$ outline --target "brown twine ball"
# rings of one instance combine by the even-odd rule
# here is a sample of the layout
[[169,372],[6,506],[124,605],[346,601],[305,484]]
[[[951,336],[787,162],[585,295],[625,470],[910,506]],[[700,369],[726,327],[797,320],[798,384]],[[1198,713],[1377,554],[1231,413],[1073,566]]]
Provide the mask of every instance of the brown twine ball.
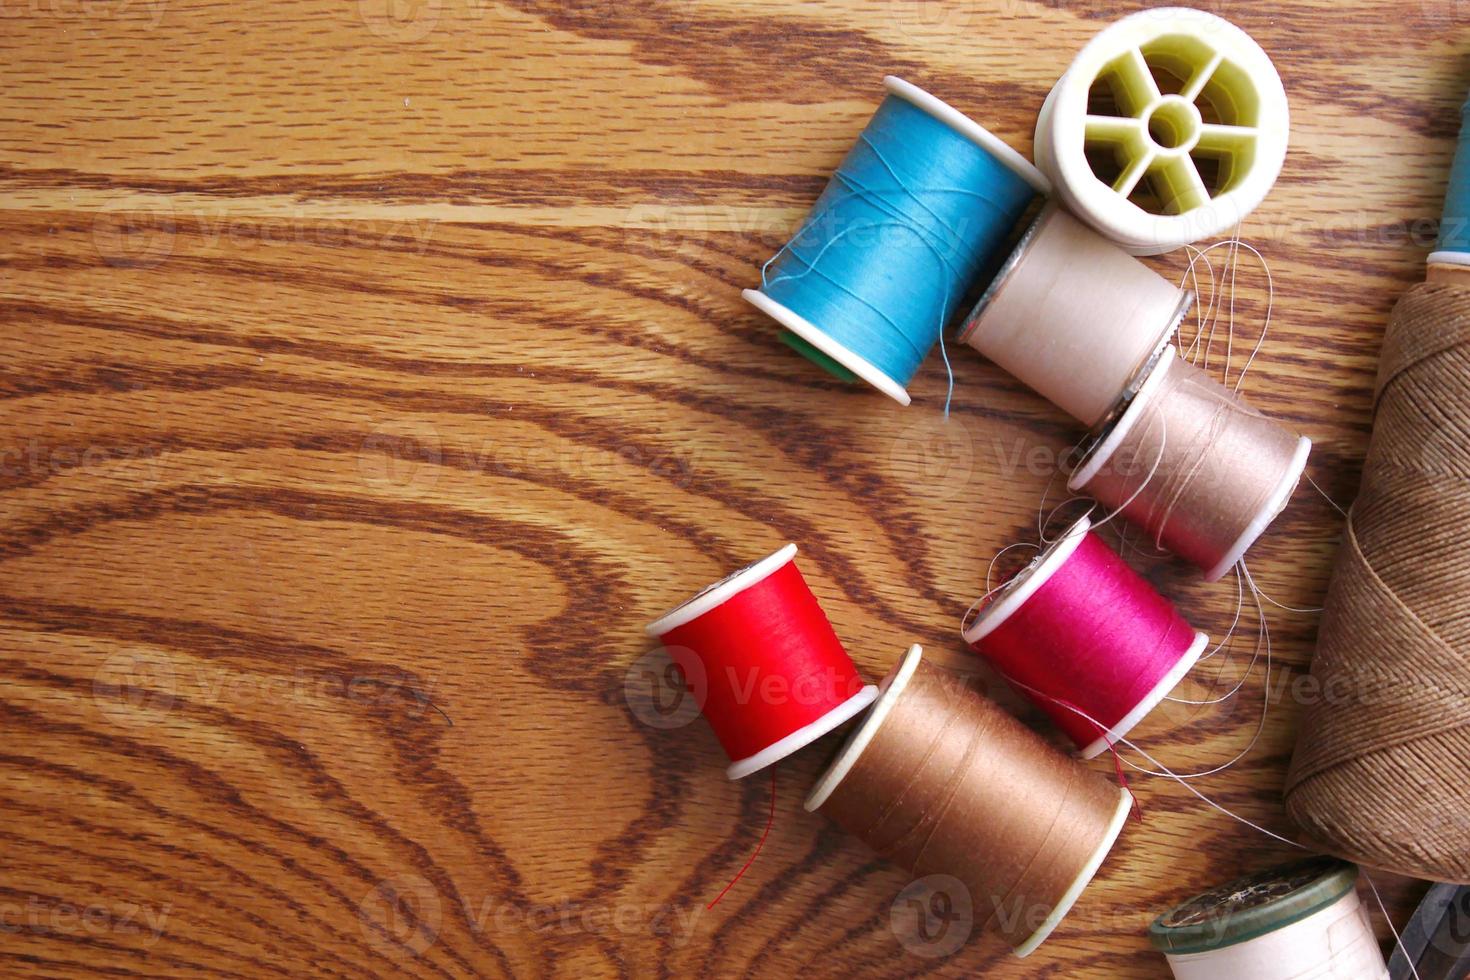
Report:
[[1414,288],[1397,304],[1387,333],[1378,378],[1374,428],[1359,495],[1349,514],[1344,544],[1328,590],[1312,672],[1321,695],[1307,709],[1285,788],[1287,811],[1305,832],[1342,857],[1410,876],[1470,884],[1470,290],[1427,283]]

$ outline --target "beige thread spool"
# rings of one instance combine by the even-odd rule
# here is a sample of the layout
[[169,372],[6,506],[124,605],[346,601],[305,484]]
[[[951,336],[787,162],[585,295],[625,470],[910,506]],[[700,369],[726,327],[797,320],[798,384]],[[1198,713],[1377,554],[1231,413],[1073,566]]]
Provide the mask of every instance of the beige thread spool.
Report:
[[1232,568],[1285,506],[1304,469],[1312,443],[1255,410],[1230,390],[1178,357],[1170,344],[1148,370],[1142,385],[1116,421],[1104,429],[1069,480],[1069,489],[1086,494],[1145,529],[1157,545],[1202,568],[1207,581],[1215,581]]

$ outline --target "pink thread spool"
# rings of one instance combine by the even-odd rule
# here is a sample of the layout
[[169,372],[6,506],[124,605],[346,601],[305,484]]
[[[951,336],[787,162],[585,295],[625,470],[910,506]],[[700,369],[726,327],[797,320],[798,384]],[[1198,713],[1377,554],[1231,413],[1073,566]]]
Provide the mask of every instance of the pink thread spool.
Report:
[[973,621],[961,631],[965,640],[1041,708],[1077,744],[1084,758],[1093,758],[1123,738],[1169,693],[1198,660],[1209,638],[1192,628],[1175,608],[1092,531],[1090,520],[1084,516],[987,600]]

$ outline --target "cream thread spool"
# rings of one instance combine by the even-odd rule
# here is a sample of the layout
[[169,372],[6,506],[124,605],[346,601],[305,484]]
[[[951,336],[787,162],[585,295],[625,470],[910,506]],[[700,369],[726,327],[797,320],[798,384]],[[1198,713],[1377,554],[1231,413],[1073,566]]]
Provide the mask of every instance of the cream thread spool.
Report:
[[1356,888],[1358,867],[1333,858],[1313,858],[1234,881],[1202,894],[1157,918],[1150,928],[1150,941],[1165,955],[1176,980],[1383,980],[1389,973]]
[[1264,199],[1282,169],[1288,141],[1289,112],[1282,82],[1269,57],[1248,34],[1219,16],[1188,8],[1158,8],[1138,12],[1109,26],[1085,45],[1049,94],[1040,113],[1035,134],[1036,161],[1070,211],[1134,254],[1158,254],[1232,229]]
[[1135,385],[1143,367],[1168,342],[1192,305],[1194,293],[1178,288],[1052,203],[1035,219],[967,319],[959,338],[1088,427],[1096,426],[1112,413]]

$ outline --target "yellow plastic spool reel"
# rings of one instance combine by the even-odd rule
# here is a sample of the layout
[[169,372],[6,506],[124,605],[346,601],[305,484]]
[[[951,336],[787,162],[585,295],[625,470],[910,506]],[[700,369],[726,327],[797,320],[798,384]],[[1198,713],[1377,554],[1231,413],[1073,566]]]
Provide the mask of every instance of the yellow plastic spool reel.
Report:
[[1285,93],[1270,57],[1245,32],[1211,13],[1185,8],[1162,8],[1140,12],[1111,25],[1085,46],[1047,98],[1038,121],[1035,140],[1037,163],[1069,210],[1134,254],[1157,254],[1230,230],[1260,203],[1279,175],[1287,147],[1289,117]]

